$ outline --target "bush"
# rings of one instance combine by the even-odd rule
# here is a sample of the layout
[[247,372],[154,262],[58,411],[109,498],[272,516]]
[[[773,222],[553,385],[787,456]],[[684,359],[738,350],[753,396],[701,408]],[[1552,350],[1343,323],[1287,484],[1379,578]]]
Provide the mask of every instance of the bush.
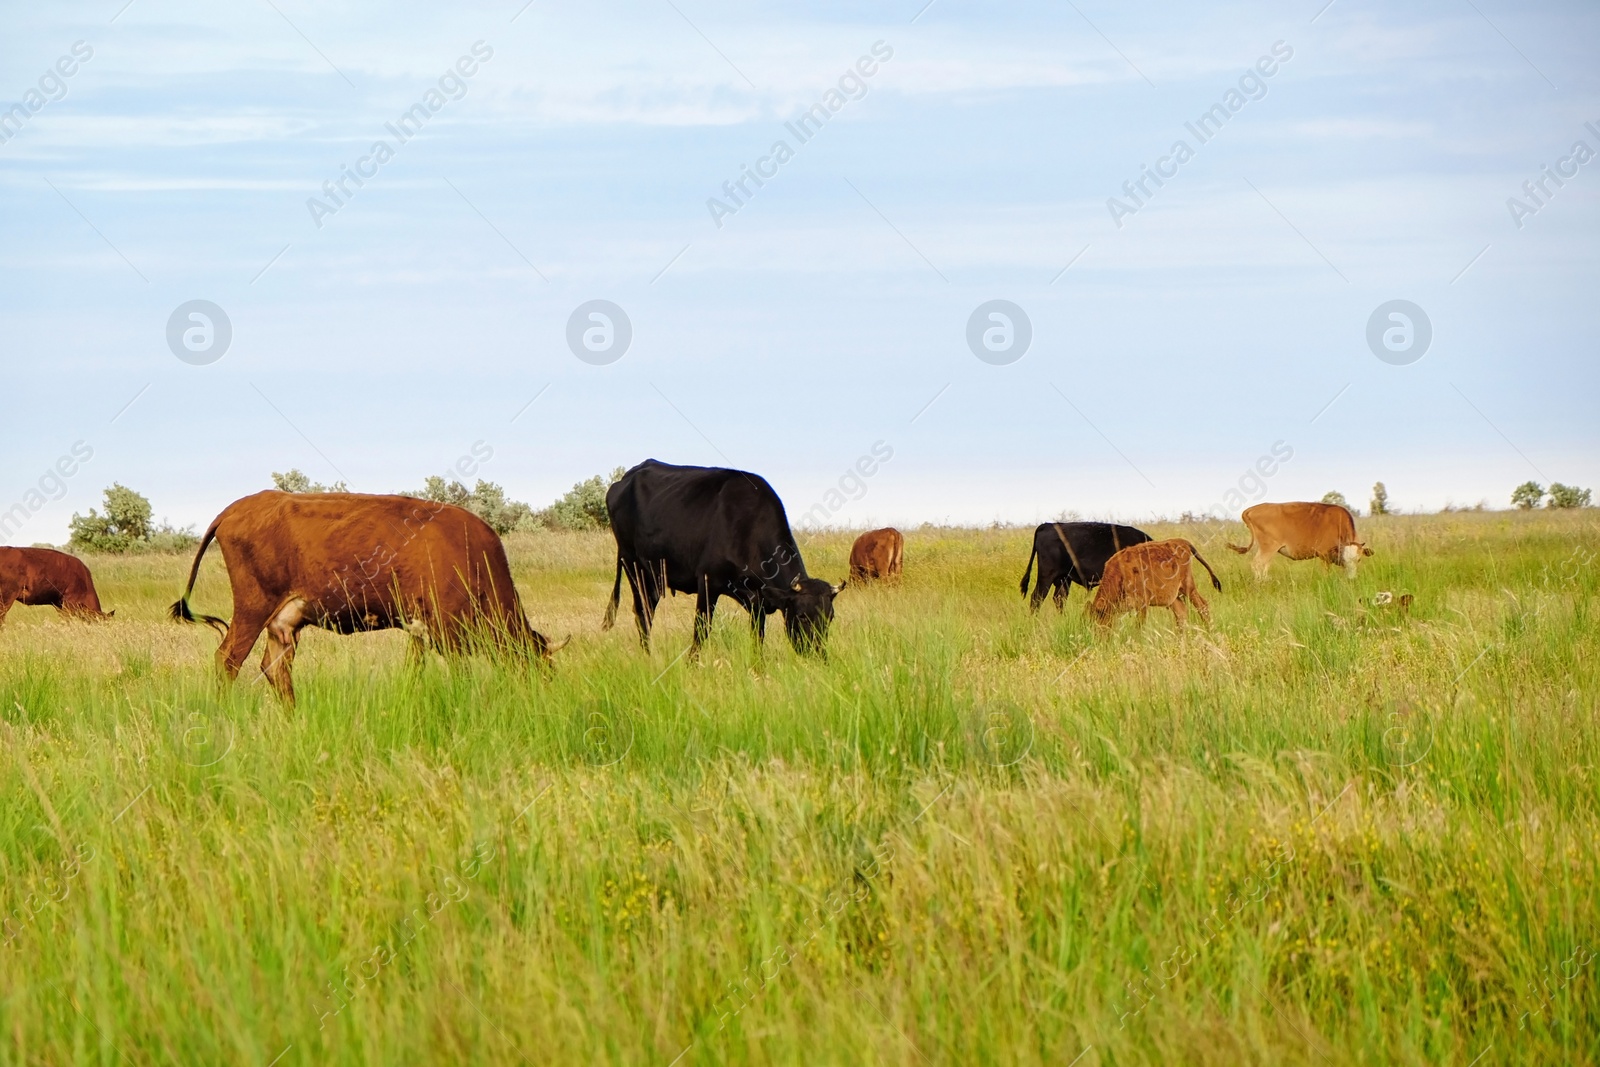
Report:
[[598,475],[575,484],[565,495],[539,514],[538,518],[549,528],[568,530],[610,529],[610,522],[605,500],[609,486],[619,480],[626,471],[619,466],[607,478]]
[[1340,506],[1350,510],[1350,507],[1347,500],[1342,493],[1335,491],[1331,491],[1322,496],[1322,503]]
[[500,485],[480,480],[471,491],[464,484],[437,476],[428,476],[422,489],[403,493],[405,495],[467,508],[482,518],[500,535],[513,531],[610,529],[610,522],[605,503],[606,490],[623,476],[625,468],[617,467],[607,476],[598,475],[574,485],[572,489],[546,508],[536,511],[527,504],[509,499]]
[[1575,486],[1568,486],[1561,483],[1552,483],[1549,490],[1549,498],[1547,507],[1563,509],[1589,507],[1591,502],[1591,491],[1587,489],[1581,489]]
[[330,486],[325,486],[319,483],[313,483],[308,476],[296,468],[291,468],[287,473],[272,472],[271,477],[275,488],[283,492],[302,493],[349,492],[348,486],[341,479]]
[[104,491],[104,516],[91,507],[87,517],[73,513],[70,523],[71,534],[69,543],[72,547],[92,552],[113,553],[127,552],[149,539],[152,510],[150,502],[141,494],[117,483]]
[[125,553],[139,551],[181,551],[195,545],[199,539],[190,528],[178,529],[165,522],[152,526],[152,505],[143,495],[118,483],[104,491],[104,516],[92,508],[87,516],[72,514],[69,546],[83,551],[102,553]]
[[508,499],[503,488],[494,483],[479,480],[471,491],[458,481],[446,482],[443,477],[435,475],[427,478],[422,490],[403,493],[405,495],[466,508],[484,520],[498,534],[502,535],[516,528],[533,514],[528,504]]
[[138,548],[142,551],[177,553],[185,552],[198,545],[199,537],[192,527],[178,528],[163,522],[152,530],[150,538]]
[[1516,487],[1511,496],[1511,501],[1517,508],[1525,510],[1532,509],[1539,507],[1545,492],[1544,488],[1536,482],[1530,480]]

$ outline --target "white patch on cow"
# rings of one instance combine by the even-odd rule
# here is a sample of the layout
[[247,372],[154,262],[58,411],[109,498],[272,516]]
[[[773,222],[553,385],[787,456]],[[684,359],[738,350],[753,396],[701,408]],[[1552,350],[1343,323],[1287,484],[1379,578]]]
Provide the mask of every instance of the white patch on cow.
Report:
[[1341,556],[1347,577],[1353,580],[1356,576],[1356,562],[1360,556],[1360,547],[1353,544],[1344,545],[1341,551]]

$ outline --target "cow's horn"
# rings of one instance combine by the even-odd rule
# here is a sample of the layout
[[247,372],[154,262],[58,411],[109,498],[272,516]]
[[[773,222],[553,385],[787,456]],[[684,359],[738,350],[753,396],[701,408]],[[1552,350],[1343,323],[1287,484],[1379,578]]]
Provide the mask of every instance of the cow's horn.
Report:
[[791,587],[792,591],[799,592],[803,591],[800,579],[796,578]]
[[558,644],[547,646],[547,655],[552,656],[566,647],[570,642],[573,636],[569,635]]
[[835,596],[842,592],[846,588],[847,580],[840,582],[837,587],[833,587],[832,591]]

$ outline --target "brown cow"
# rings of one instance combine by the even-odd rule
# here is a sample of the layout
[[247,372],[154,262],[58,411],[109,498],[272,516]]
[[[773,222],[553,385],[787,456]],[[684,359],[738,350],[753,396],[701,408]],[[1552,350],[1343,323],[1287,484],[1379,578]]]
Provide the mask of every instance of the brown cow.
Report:
[[904,536],[895,528],[883,528],[864,533],[857,538],[852,547],[849,562],[850,572],[849,581],[860,584],[881,579],[897,579],[902,575]]
[[1176,538],[1143,543],[1119,550],[1106,565],[1089,613],[1098,622],[1108,627],[1117,614],[1136,609],[1142,625],[1149,607],[1170,607],[1178,625],[1185,625],[1188,613],[1188,604],[1192,604],[1204,622],[1210,621],[1208,604],[1197,590],[1190,564],[1191,557],[1201,563],[1211,575],[1214,588],[1221,592],[1221,582],[1192,544],[1185,539]]
[[84,563],[74,556],[49,548],[0,547],[0,625],[13,605],[19,602],[27,606],[55,606],[61,614],[75,619],[96,620],[109,618],[113,613],[103,612],[90,572]]
[[1357,539],[1354,518],[1344,506],[1317,502],[1259,503],[1247,509],[1240,516],[1252,536],[1252,544],[1243,547],[1227,544],[1232,551],[1243,554],[1256,550],[1252,565],[1257,580],[1265,580],[1273,555],[1281,554],[1292,560],[1322,559],[1330,566],[1342,565],[1348,578],[1355,579],[1357,559],[1374,554],[1365,544]]
[[[210,624],[224,635],[216,659],[227,680],[234,679],[263,629],[268,633],[261,669],[283,698],[294,702],[291,670],[300,629],[311,624],[343,634],[399,627],[450,655],[483,648],[537,656],[547,665],[556,648],[529,625],[517,594],[502,541],[482,519],[461,507],[408,497],[343,493],[298,494],[269,490],[233,502],[213,521],[200,542],[183,596],[171,609],[173,619]],[[213,539],[221,546],[235,602],[232,621],[191,613],[188,604],[202,558]]]

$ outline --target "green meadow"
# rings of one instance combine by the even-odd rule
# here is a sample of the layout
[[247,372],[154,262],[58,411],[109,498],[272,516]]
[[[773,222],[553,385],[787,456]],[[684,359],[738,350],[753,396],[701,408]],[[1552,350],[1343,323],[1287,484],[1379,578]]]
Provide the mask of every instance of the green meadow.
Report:
[[[1375,552],[1354,583],[1319,563],[1278,560],[1264,585],[1222,543],[1245,538],[1239,524],[1150,524],[1153,536],[1188,536],[1224,580],[1209,625],[1176,630],[1166,610],[1097,631],[1081,591],[1031,617],[1018,590],[1031,529],[908,529],[901,584],[841,593],[826,663],[796,656],[777,626],[758,653],[742,612],[724,600],[710,646],[689,661],[692,599],[668,599],[646,654],[626,613],[603,633],[614,547],[608,534],[527,534],[508,539],[516,580],[535,628],[571,640],[551,673],[482,658],[408,666],[403,633],[339,636],[307,629],[295,669],[299,705],[283,707],[259,680],[259,649],[231,691],[216,684],[213,631],[168,621],[189,556],[89,557],[110,623],[71,623],[45,608],[14,608],[0,639],[0,1062],[23,1064],[1077,1064],[1546,1064],[1600,1062],[1600,637],[1600,512],[1581,510],[1372,517],[1359,525]],[[801,537],[810,573],[842,579],[850,534]],[[196,611],[230,614],[225,570],[211,551],[193,601]],[[1409,614],[1374,597],[1413,595]]]

